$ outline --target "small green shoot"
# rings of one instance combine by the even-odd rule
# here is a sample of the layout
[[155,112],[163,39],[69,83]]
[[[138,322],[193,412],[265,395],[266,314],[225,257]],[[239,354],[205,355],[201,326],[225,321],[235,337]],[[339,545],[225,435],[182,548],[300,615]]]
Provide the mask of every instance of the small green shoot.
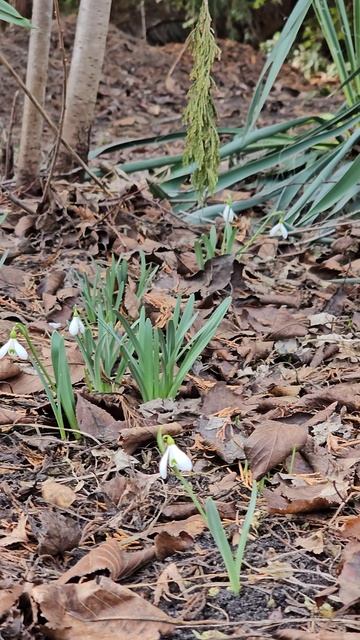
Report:
[[[117,260],[113,254],[110,265],[106,269],[102,269],[100,265],[96,266],[94,278],[91,280],[85,275],[78,274],[78,278],[81,290],[81,294],[88,323],[93,324],[97,324],[98,310],[100,307],[107,322],[115,326],[118,320],[118,314],[122,305],[126,287],[128,284],[128,266],[126,261],[120,258]],[[147,289],[157,270],[153,265],[147,265],[145,256],[141,251],[140,256],[140,270],[136,292],[136,297],[140,301]]]
[[175,398],[187,374],[215,334],[231,303],[231,297],[226,298],[213,312],[204,324],[193,337],[187,341],[186,337],[198,314],[194,310],[195,298],[191,295],[181,314],[181,299],[177,301],[173,314],[164,331],[154,326],[150,319],[146,317],[144,306],[140,312],[140,316],[135,325],[131,326],[125,318],[121,316],[121,322],[124,327],[128,342],[124,342],[123,337],[119,336],[112,326],[101,320],[101,325],[118,341],[122,354],[127,358],[130,371],[137,384],[144,402],[159,398]]
[[[232,253],[233,248],[236,236],[236,227],[229,222],[225,222],[222,232],[218,234],[215,225],[211,225],[208,234],[202,234],[199,239],[195,241],[194,248],[196,259],[201,270],[204,269],[206,262],[217,255],[228,255]],[[220,248],[218,249],[219,244],[220,242]]]
[[[181,483],[196,508],[204,520],[222,557],[229,578],[230,588],[234,594],[239,594],[241,586],[240,574],[247,542],[256,507],[258,491],[257,482],[253,480],[249,504],[243,524],[237,549],[234,553],[227,538],[226,532],[222,524],[221,519],[216,504],[211,497],[206,500],[204,508],[196,495],[191,484],[183,475],[181,471],[182,466],[188,470],[190,465],[184,464],[188,458],[175,444],[174,439],[168,435],[162,435],[160,429],[157,439],[162,456],[160,467],[160,472],[163,478],[167,476],[162,473],[164,464],[169,458],[169,451],[173,459],[170,464],[170,468]],[[164,459],[168,452],[167,460]]]

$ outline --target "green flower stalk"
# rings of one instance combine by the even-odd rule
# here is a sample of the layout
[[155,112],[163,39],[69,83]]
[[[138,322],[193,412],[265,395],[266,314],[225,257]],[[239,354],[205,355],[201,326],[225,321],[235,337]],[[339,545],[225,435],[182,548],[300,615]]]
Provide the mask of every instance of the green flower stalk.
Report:
[[[54,374],[54,378],[52,378],[44,366],[40,357],[31,339],[27,329],[22,323],[17,323],[12,331],[10,335],[10,340],[14,340],[14,336],[18,333],[25,339],[29,352],[29,359],[37,373],[43,385],[46,394],[54,415],[59,431],[61,439],[66,441],[66,436],[65,417],[69,425],[70,430],[76,439],[80,439],[80,434],[76,416],[75,405],[75,398],[72,386],[69,366],[67,359],[64,338],[56,331],[53,332],[51,338],[51,357]],[[15,346],[15,350],[18,356],[19,354]]]
[[169,468],[182,485],[207,526],[221,555],[229,578],[230,588],[235,594],[239,594],[241,587],[240,575],[245,551],[256,506],[258,491],[257,481],[253,481],[249,504],[244,520],[237,548],[233,550],[230,545],[215,502],[210,496],[203,506],[195,493],[191,484],[183,475],[183,471],[191,471],[192,463],[190,459],[175,443],[174,439],[168,434],[163,435],[160,427],[157,436],[157,442],[162,455],[159,467],[160,475],[163,479],[167,478]]
[[213,31],[211,27],[211,18],[208,5],[208,0],[203,0],[197,23],[189,38],[194,61],[190,77],[192,84],[188,93],[188,103],[183,116],[184,123],[187,127],[187,134],[184,155],[184,164],[195,162],[197,166],[192,176],[192,184],[198,192],[199,200],[203,201],[207,192],[212,193],[215,189],[218,179],[219,153],[219,137],[216,126],[217,113],[212,94],[215,84],[211,74],[212,67],[215,60],[220,57],[220,50],[216,44]]

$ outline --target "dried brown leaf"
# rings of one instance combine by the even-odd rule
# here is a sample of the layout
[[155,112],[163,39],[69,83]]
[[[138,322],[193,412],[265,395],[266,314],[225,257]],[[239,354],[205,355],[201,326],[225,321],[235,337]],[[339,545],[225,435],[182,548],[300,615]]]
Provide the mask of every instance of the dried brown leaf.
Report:
[[27,521],[27,517],[25,514],[21,514],[18,523],[15,527],[10,534],[6,534],[5,536],[0,539],[0,547],[7,547],[13,545],[11,544],[16,544],[28,541],[28,536],[26,530]]
[[93,549],[82,558],[71,568],[60,577],[57,582],[60,584],[65,584],[75,578],[79,578],[101,572],[109,575],[115,580],[119,578],[124,578],[132,574],[141,566],[155,558],[155,546],[135,552],[128,552],[123,550],[118,542],[110,539]]
[[205,528],[205,523],[203,519],[200,515],[195,515],[181,521],[174,521],[156,525],[150,528],[148,533],[155,533],[165,531],[173,536],[177,536],[184,532],[188,534],[194,538],[202,533]]
[[340,531],[344,538],[352,538],[360,541],[360,516],[348,516],[344,524],[344,525]]
[[38,553],[54,556],[63,553],[74,548],[79,544],[81,537],[81,530],[79,525],[73,518],[67,517],[58,512],[46,511],[40,514],[40,519],[41,527],[38,533]]
[[13,378],[17,376],[21,371],[20,366],[10,358],[6,357],[0,361],[0,381],[8,380]]
[[184,581],[175,563],[170,563],[161,573],[157,579],[155,588],[154,593],[154,604],[158,605],[162,596],[170,596],[170,583],[173,583],[177,585],[181,593],[185,593],[186,590],[184,585]]
[[176,553],[189,550],[193,545],[193,537],[186,532],[180,532],[179,535],[172,535],[166,531],[162,531],[155,538],[156,555],[158,559],[162,560]]
[[[43,390],[43,385],[38,375],[34,375],[33,369],[28,371],[25,367],[19,375],[8,383],[2,383],[2,392],[7,393],[23,395],[28,394],[35,393]],[[73,384],[82,380],[84,376],[84,365],[81,354],[76,346],[67,348],[67,356],[69,364],[71,379]],[[43,350],[43,364],[46,370],[47,369],[51,376],[53,376],[53,372],[51,363],[51,359],[49,350]]]
[[167,434],[172,436],[176,436],[183,432],[183,426],[177,422],[170,422],[172,423],[149,425],[122,429],[120,435],[120,441],[126,453],[131,454],[142,445],[155,439],[161,425],[162,434]]
[[203,440],[206,447],[212,451],[216,452],[224,461],[230,464],[237,460],[241,460],[245,459],[245,455],[243,446],[244,438],[236,426],[231,423],[228,418],[214,417],[209,418],[201,417],[198,421],[197,426],[197,430]]
[[332,386],[323,388],[305,396],[300,402],[306,406],[319,406],[319,404],[328,404],[338,402],[340,406],[345,406],[351,410],[360,410],[360,383],[355,383],[351,384],[347,383],[340,383]]
[[319,554],[323,553],[324,549],[324,545],[323,532],[319,530],[306,537],[297,537],[295,541],[295,546],[300,547],[315,554]]
[[346,498],[350,483],[345,481],[339,481],[337,482],[325,480],[316,484],[305,484],[304,480],[302,483],[289,485],[281,480],[280,486],[273,490],[265,489],[263,494],[266,501],[268,510],[272,513],[307,513],[327,509],[331,507],[338,506]]
[[229,385],[224,382],[217,382],[213,387],[202,394],[201,413],[207,416],[218,413],[218,412],[228,408],[243,412],[249,409],[248,401],[244,397],[244,389],[243,385]]
[[77,639],[96,640],[145,640],[159,640],[161,634],[170,633],[175,622],[159,609],[128,589],[115,583],[110,578],[102,577],[100,579],[82,583],[65,585],[53,584],[40,585],[33,588],[30,595],[38,606],[42,616],[46,621],[44,626],[54,640],[73,640]]
[[23,593],[24,587],[23,585],[16,585],[6,589],[2,589],[0,592],[0,618],[8,612],[15,604]]
[[37,289],[37,294],[42,295],[47,294],[54,295],[63,284],[64,283],[66,272],[59,270],[53,270],[44,277],[40,282]]
[[359,600],[360,598],[360,543],[349,543],[344,550],[342,559],[343,561],[343,566],[338,578],[339,588],[338,596],[344,605],[348,605]]
[[42,496],[45,501],[49,504],[62,508],[68,508],[76,499],[76,493],[68,486],[57,482],[51,478],[48,478],[42,485]]
[[307,428],[303,426],[283,423],[267,420],[261,426],[257,427],[245,442],[245,452],[255,479],[259,479],[271,469],[285,460],[292,452],[294,448],[298,450],[304,446],[307,438]]
[[77,393],[76,411],[76,415],[79,427],[81,431],[102,440],[113,442],[117,441],[119,434],[119,424],[110,413],[85,398],[79,393]]

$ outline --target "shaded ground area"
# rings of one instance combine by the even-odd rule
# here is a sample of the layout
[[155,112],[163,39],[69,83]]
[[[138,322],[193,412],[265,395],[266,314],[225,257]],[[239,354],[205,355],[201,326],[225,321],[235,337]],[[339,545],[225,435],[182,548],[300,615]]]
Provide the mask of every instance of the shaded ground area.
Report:
[[[191,56],[187,50],[181,55],[184,45],[175,43],[159,47],[153,47],[120,31],[112,25],[109,32],[107,50],[97,106],[97,115],[93,131],[93,145],[99,145],[121,138],[133,138],[166,133],[182,128],[182,114],[189,85],[189,74],[191,67]],[[222,52],[221,60],[215,63],[214,76],[218,88],[216,102],[221,125],[241,126],[245,120],[247,107],[265,58],[250,46],[232,41],[220,41]],[[285,66],[264,110],[260,123],[270,123],[290,117],[322,111],[331,111],[334,107],[334,98],[322,97],[294,71]],[[57,34],[54,28],[52,43],[47,96],[47,110],[56,118],[59,112],[63,71],[60,53],[58,49]],[[2,37],[2,51],[9,59],[19,74],[24,78],[26,69],[26,48],[28,35],[25,31],[11,26]],[[9,108],[17,88],[15,82],[6,70],[0,67],[0,80],[3,98],[0,105],[0,123],[4,128],[9,125],[10,112]],[[70,56],[75,30],[75,19],[71,16],[64,20],[64,26],[66,53]],[[19,96],[15,122],[15,142],[17,143],[18,128],[21,121],[21,99]],[[45,137],[49,136],[49,146],[53,138],[45,128]],[[157,148],[149,148],[145,153],[155,153]],[[175,63],[174,72],[168,75]]]
[[[357,640],[360,634],[359,609],[360,588],[359,437],[360,406],[359,223],[342,224],[336,228],[313,228],[287,241],[262,236],[240,254],[257,218],[253,212],[238,219],[234,255],[211,258],[202,271],[195,260],[194,243],[204,228],[187,227],[141,185],[124,184],[109,198],[92,185],[70,184],[66,180],[54,182],[49,212],[36,216],[25,214],[3,197],[1,207],[9,213],[0,235],[0,250],[9,249],[7,264],[0,269],[0,343],[4,344],[15,321],[25,322],[46,366],[50,366],[50,322],[58,322],[65,338],[72,377],[77,393],[77,417],[84,439],[61,442],[43,388],[30,363],[0,359],[0,605],[1,637],[11,639],[77,638],[178,639],[276,638],[314,640]],[[93,257],[105,267],[112,253],[127,260],[129,272],[121,311],[133,320],[141,304],[134,294],[140,271],[140,249],[157,272],[142,301],[153,321],[164,327],[179,296],[195,295],[198,328],[225,296],[232,295],[232,304],[213,341],[195,364],[176,399],[142,403],[134,380],[127,373],[116,393],[96,394],[86,389],[83,359],[66,328],[74,305],[83,306],[78,274],[94,274]],[[94,135],[96,144],[120,136],[169,131],[179,124],[190,61],[185,53],[166,88],[164,77],[180,50],[177,45],[155,50],[121,35],[112,28]],[[189,478],[200,499],[213,496],[230,539],[236,545],[247,508],[253,477],[264,478],[242,570],[242,589],[238,597],[229,592],[221,558],[202,520],[175,477],[161,481],[155,435],[161,424],[189,454],[195,466]],[[225,42],[223,61],[216,67],[220,111],[223,122],[240,123],[261,63],[259,56],[243,45]],[[267,121],[301,113],[308,98],[298,77],[285,70],[264,115]],[[51,67],[49,111],[59,108],[61,65],[55,51]],[[19,69],[24,65],[23,35],[17,33],[3,45]],[[11,96],[14,86],[4,79],[4,91]],[[2,119],[9,114],[2,102]],[[70,41],[71,20],[65,34]]]
[[[44,638],[49,627],[55,624],[59,638],[85,634],[84,609],[90,610],[94,634],[114,633],[107,619],[113,616],[138,638],[149,615],[155,626],[148,638],[167,637],[174,625],[174,638],[305,637],[291,635],[295,629],[353,631],[359,628],[358,543],[360,527],[358,500],[358,472],[360,452],[358,432],[360,402],[358,285],[348,284],[345,278],[358,278],[359,226],[345,226],[327,245],[319,242],[309,247],[308,238],[298,245],[262,237],[237,262],[230,256],[215,257],[200,272],[192,249],[198,230],[186,228],[153,203],[136,196],[109,211],[99,195],[98,207],[70,203],[76,197],[86,199],[86,190],[67,188],[68,202],[62,213],[68,223],[49,255],[46,232],[30,232],[26,241],[37,253],[19,256],[0,271],[2,294],[1,343],[16,319],[26,322],[46,364],[49,360],[49,321],[60,321],[64,329],[74,303],[81,303],[75,272],[91,271],[88,254],[103,256],[112,250],[128,259],[130,275],[122,310],[133,318],[137,308],[132,292],[139,272],[138,248],[145,250],[148,263],[160,267],[144,301],[151,316],[162,327],[179,294],[195,293],[200,318],[205,318],[224,295],[231,292],[234,302],[215,339],[193,369],[177,400],[141,402],[133,380],[127,376],[117,394],[92,394],[83,386],[84,366],[73,340],[67,338],[68,356],[78,395],[77,414],[81,430],[89,435],[81,442],[61,442],[40,382],[30,365],[1,360],[1,549],[3,638]],[[246,454],[254,474],[268,477],[259,499],[242,572],[243,587],[239,597],[230,595],[221,559],[200,517],[174,477],[164,484],[159,478],[155,432],[162,423],[194,460],[191,482],[200,497],[214,496],[231,540],[236,541],[247,508],[251,476],[244,465]],[[238,248],[246,237],[249,221],[242,217],[238,223]],[[63,625],[70,625],[71,636],[61,636]],[[63,605],[74,613],[64,620]],[[146,613],[144,603],[157,607]],[[128,615],[138,622],[123,622]]]

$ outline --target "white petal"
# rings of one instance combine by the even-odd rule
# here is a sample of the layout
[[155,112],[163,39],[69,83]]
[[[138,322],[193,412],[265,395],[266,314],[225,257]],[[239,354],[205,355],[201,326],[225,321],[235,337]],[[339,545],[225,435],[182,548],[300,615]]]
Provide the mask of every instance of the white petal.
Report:
[[270,237],[274,237],[279,235],[279,231],[281,233],[280,229],[280,225],[279,223],[275,225],[270,229],[269,235]]
[[284,238],[282,239],[287,239],[288,235],[288,230],[286,226],[281,222],[280,222],[275,225],[272,228],[269,233],[269,236],[271,237],[280,236]]
[[11,340],[8,341],[8,342],[3,345],[0,349],[0,359],[1,359],[7,355],[9,349],[10,343],[11,345]]
[[20,359],[24,359],[24,360],[28,359],[28,354],[25,348],[16,340],[14,340],[14,342],[13,347],[16,354]]
[[71,321],[69,327],[69,331],[70,335],[74,337],[80,333],[84,333],[84,328],[83,324],[78,316],[74,316]]
[[83,323],[79,317],[78,319],[78,327],[79,333],[83,334],[85,332],[85,328]]
[[283,239],[287,239],[288,235],[288,231],[286,227],[283,223],[280,223],[280,228]]
[[231,206],[227,204],[224,208],[222,216],[226,223],[227,222],[233,222],[234,218],[235,218],[235,214]]
[[49,327],[50,327],[55,330],[59,329],[61,327],[61,323],[53,322],[48,322]]
[[172,466],[176,465],[179,471],[192,471],[192,461],[178,446],[174,444],[169,446],[169,465]]
[[159,466],[159,471],[161,478],[166,479],[167,477],[167,470],[169,455],[169,448],[168,446],[161,458]]

